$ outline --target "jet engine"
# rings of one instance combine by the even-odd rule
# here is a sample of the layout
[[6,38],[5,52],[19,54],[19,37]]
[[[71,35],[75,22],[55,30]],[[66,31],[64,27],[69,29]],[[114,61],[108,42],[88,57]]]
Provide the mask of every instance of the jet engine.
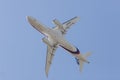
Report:
[[45,36],[43,39],[42,37],[42,41],[49,46],[53,46],[50,42]]
[[56,19],[54,19],[53,22],[55,25],[60,27],[61,28],[64,26]]
[[61,31],[63,34],[65,31],[65,30],[62,23],[61,23],[56,19],[54,19],[53,22],[57,27],[58,25],[58,27]]

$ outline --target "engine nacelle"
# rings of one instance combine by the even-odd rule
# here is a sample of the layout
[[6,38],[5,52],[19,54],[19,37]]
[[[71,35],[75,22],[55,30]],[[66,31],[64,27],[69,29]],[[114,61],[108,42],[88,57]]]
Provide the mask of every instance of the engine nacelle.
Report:
[[54,19],[53,22],[56,26],[63,27],[63,25],[56,19]]
[[51,42],[50,44],[50,41],[45,37],[41,39],[43,40],[42,41],[49,46],[53,46]]
[[54,19],[53,22],[61,31],[63,34],[65,32],[64,28],[62,23],[61,23],[56,19]]

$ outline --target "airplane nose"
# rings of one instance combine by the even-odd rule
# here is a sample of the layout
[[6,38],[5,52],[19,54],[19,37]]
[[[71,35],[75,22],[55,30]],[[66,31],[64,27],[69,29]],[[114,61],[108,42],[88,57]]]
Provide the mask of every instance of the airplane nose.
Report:
[[26,16],[26,17],[29,21],[34,19],[30,16]]
[[29,22],[30,23],[32,23],[36,20],[34,18],[30,16],[26,16],[26,17]]

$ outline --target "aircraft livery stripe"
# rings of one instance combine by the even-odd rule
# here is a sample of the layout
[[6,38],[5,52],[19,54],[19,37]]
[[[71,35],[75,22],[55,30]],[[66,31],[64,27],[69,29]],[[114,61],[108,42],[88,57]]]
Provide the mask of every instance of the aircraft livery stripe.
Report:
[[61,47],[73,54],[80,54],[80,52],[78,48],[76,48],[76,51],[72,51],[62,46]]

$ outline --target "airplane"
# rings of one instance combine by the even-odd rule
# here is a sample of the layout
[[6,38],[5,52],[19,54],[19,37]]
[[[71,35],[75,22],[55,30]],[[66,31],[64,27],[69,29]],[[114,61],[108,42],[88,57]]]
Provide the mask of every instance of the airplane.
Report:
[[59,20],[55,19],[54,18],[53,22],[55,25],[55,27],[53,28],[46,27],[45,25],[41,23],[37,20],[34,18],[30,16],[27,16],[27,19],[30,24],[37,30],[46,37],[42,38],[42,40],[47,46],[47,50],[46,63],[45,68],[46,76],[48,76],[48,71],[49,73],[50,66],[52,62],[52,60],[54,56],[56,50],[59,46],[63,48],[73,55],[75,58],[78,65],[80,65],[80,71],[82,71],[83,65],[84,62],[89,63],[89,61],[85,59],[89,56],[90,56],[91,53],[89,52],[85,53],[87,54],[82,55],[77,47],[74,46],[66,40],[64,35],[65,35],[68,29],[79,20],[79,16],[78,18],[77,16],[63,23],[62,24]]

